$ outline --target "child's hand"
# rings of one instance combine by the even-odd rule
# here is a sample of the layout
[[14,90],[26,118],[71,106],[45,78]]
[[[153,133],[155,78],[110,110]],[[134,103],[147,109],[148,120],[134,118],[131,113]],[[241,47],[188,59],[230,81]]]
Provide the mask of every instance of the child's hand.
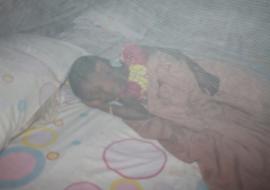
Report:
[[219,91],[220,79],[216,76],[212,74],[205,72],[197,72],[195,76],[198,82],[198,84],[201,90],[205,93],[211,96],[213,96]]

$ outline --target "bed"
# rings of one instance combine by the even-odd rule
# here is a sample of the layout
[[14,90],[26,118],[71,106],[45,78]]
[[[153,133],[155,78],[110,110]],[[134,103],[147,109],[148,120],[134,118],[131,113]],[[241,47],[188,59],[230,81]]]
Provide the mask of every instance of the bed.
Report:
[[45,121],[41,119],[32,124],[31,128],[25,131],[13,140],[11,144],[1,154],[1,178],[0,185],[1,189],[67,189],[139,189],[198,189],[203,184],[197,164],[186,164],[178,160],[161,147],[159,143],[141,138],[130,128],[119,119],[111,116],[100,111],[89,108],[80,102],[72,93],[69,87],[63,86],[59,93],[59,97],[60,101],[56,111],[50,114],[50,118]]
[[[74,60],[83,55],[98,55],[109,59],[116,65],[124,43],[131,42],[146,45],[177,49],[198,62],[205,62],[213,64],[220,63],[233,67],[237,65],[248,67],[266,81],[270,80],[269,71],[269,2],[264,0],[252,1],[235,1],[217,2],[202,0],[198,3],[193,1],[169,1],[137,0],[129,1],[119,0],[94,2],[82,0],[76,3],[59,0],[51,4],[44,1],[35,4],[30,1],[26,3],[0,4],[9,8],[7,12],[0,12],[2,16],[0,34],[7,34],[11,32],[22,32],[23,34],[6,37],[0,41],[0,111],[1,132],[0,137],[0,189],[31,189],[35,190],[56,189],[75,190],[80,189],[101,190],[153,190],[163,189],[174,190],[184,189],[204,190],[208,189],[217,190],[239,190],[268,189],[269,166],[270,160],[265,153],[270,153],[268,141],[257,139],[265,148],[257,147],[257,144],[245,139],[248,146],[241,146],[241,151],[237,152],[232,151],[235,147],[234,142],[222,141],[222,135],[184,132],[185,136],[181,136],[184,145],[192,149],[195,154],[184,156],[179,154],[179,148],[174,152],[167,151],[171,144],[161,143],[156,140],[142,137],[144,132],[136,131],[120,119],[98,110],[88,108],[74,96],[65,80],[68,71]],[[256,130],[267,138],[270,127]],[[235,141],[239,140],[233,128],[226,131],[233,136]],[[203,169],[200,162],[204,157],[209,167]],[[268,175],[261,178],[257,171]],[[211,149],[205,149],[201,145],[210,145]],[[239,153],[247,163],[238,159]],[[47,10],[42,15],[37,10]],[[193,156],[198,159],[188,159]],[[269,122],[263,125],[270,126]]]
[[[1,52],[1,142],[2,150],[0,156],[0,189],[86,189],[191,189],[205,188],[197,163],[187,164],[177,159],[167,151],[155,140],[145,139],[141,137],[120,119],[98,110],[87,107],[74,95],[65,79],[69,67],[76,58],[88,54],[83,50],[66,42],[34,35],[18,35],[2,41]],[[69,56],[64,58],[58,56],[62,53]]]

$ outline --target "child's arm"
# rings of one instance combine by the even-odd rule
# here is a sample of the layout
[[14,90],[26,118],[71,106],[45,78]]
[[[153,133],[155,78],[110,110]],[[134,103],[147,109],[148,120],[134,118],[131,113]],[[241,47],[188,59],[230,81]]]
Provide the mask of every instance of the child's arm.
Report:
[[123,119],[132,120],[144,120],[149,118],[152,116],[138,101],[130,99],[129,100],[125,99],[126,100],[120,100],[120,101],[122,104],[123,105],[107,104],[102,105],[98,108],[106,112],[113,112],[111,113]]
[[114,105],[110,105],[112,106],[112,114],[113,114],[124,119],[131,120],[143,120],[147,119],[151,117],[151,115],[143,106],[139,107],[139,106],[134,107],[130,106],[124,104],[123,106]]

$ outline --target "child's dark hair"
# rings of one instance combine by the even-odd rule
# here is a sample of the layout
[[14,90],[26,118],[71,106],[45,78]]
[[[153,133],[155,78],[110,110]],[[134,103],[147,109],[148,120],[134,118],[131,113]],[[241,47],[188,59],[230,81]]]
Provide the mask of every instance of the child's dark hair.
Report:
[[84,101],[85,100],[90,100],[89,94],[86,95],[84,92],[86,90],[82,89],[85,87],[82,85],[86,83],[84,82],[88,82],[90,75],[96,72],[96,65],[98,61],[109,64],[109,61],[107,59],[96,56],[83,56],[81,57],[80,57],[76,60],[75,61],[71,67],[71,68],[68,75],[68,80],[72,90],[74,94]]

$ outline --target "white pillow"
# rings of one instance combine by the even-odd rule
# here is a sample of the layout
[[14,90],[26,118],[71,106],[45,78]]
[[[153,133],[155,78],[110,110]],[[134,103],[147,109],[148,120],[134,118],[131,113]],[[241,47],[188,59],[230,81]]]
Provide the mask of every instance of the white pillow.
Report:
[[34,114],[47,99],[50,96],[55,92],[59,84],[53,74],[48,67],[36,59],[26,54],[6,48],[0,46],[0,150],[7,144],[10,139],[26,128],[31,119]]
[[0,150],[14,137],[27,128],[35,118],[35,114],[54,93],[56,93],[58,88],[63,82],[70,67],[74,60],[83,55],[86,55],[84,51],[67,43],[52,39],[38,36],[24,35],[19,35],[0,42]]
[[116,1],[108,1],[96,4],[86,12],[75,19],[75,25],[84,23],[85,27],[87,27],[89,23],[93,23],[98,26],[102,27],[110,31],[119,33],[125,37],[130,40],[138,40],[143,38],[147,31],[155,25],[159,20],[159,16],[163,15],[166,13],[163,5],[156,4],[154,0],[150,1],[140,0],[120,0]]
[[58,81],[60,82],[64,80],[69,69],[73,62],[79,57],[88,54],[87,52],[80,48],[62,40],[58,40],[56,39],[29,34],[17,34],[7,39],[0,41],[1,46],[8,47],[15,50],[22,52],[31,56],[38,60],[49,67],[55,74]]

